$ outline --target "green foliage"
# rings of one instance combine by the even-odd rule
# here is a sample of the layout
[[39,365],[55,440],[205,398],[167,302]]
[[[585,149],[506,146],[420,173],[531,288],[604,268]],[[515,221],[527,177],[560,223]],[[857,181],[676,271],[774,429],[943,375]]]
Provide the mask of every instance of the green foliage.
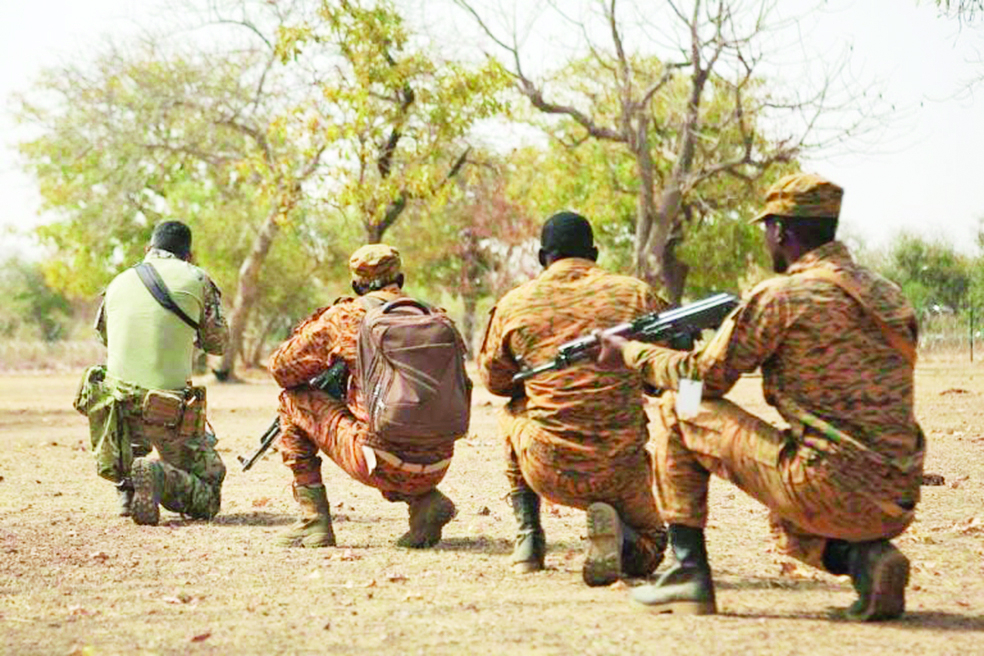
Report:
[[973,280],[973,267],[971,259],[959,253],[950,245],[943,242],[928,242],[916,236],[903,233],[896,238],[888,249],[887,260],[881,273],[899,285],[920,315],[940,311],[960,311],[967,305]]
[[67,321],[72,315],[72,308],[67,298],[47,284],[42,273],[40,264],[25,262],[17,258],[11,258],[0,264],[0,330],[0,335],[6,338],[32,338],[52,342],[64,338],[67,328]]
[[[511,153],[509,174],[509,195],[534,215],[544,217],[567,207],[591,219],[601,251],[601,264],[622,273],[637,273],[636,242],[640,184],[637,159],[622,143],[591,138],[584,127],[572,119],[550,120],[537,116],[532,120],[552,136],[546,149],[528,147]],[[714,291],[738,290],[751,267],[765,267],[767,258],[759,230],[746,222],[760,207],[764,189],[781,176],[798,169],[796,162],[775,162],[764,172],[750,172],[747,177],[724,172],[702,178],[684,193],[676,235],[678,256],[690,266],[685,295],[698,296]],[[711,90],[701,105],[701,132],[694,157],[694,171],[709,170],[716,163],[740,158],[745,137],[727,115],[735,110],[722,81],[714,77]],[[679,137],[680,116],[685,110],[688,98],[687,80],[679,79],[652,98],[648,140],[653,146],[656,187],[665,184],[672,173],[674,158],[665,156]],[[593,119],[600,124],[617,123],[622,101],[615,88],[602,82],[608,74],[595,60],[576,60],[557,73],[571,92],[592,99]],[[638,84],[651,85],[664,73],[658,58],[631,58]],[[746,126],[760,122],[754,111],[754,88],[746,96]],[[754,129],[758,149],[765,151],[773,147]]]
[[455,191],[446,183],[459,171],[468,147],[461,142],[475,123],[506,110],[499,94],[510,81],[501,67],[492,59],[477,67],[440,59],[418,47],[399,13],[390,2],[324,1],[320,5],[317,21],[288,26],[281,30],[278,51],[284,62],[302,65],[331,63],[331,75],[319,82],[320,100],[326,105],[317,128],[332,144],[332,153],[323,172],[331,187],[324,201],[341,215],[357,214],[363,225],[367,241],[379,241],[409,204],[416,201],[428,208],[440,207]]

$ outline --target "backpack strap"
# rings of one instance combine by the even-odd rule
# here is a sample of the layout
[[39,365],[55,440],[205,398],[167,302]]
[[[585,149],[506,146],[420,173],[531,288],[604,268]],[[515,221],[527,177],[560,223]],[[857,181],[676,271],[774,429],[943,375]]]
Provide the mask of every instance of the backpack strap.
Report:
[[177,305],[156,269],[148,262],[142,262],[134,267],[137,274],[144,285],[159,304],[174,314],[195,331],[199,331],[199,324],[191,318]]
[[817,268],[799,274],[809,278],[824,280],[834,284],[846,293],[862,307],[874,321],[891,347],[898,351],[909,364],[914,366],[916,361],[916,346],[908,339],[893,328],[867,304],[857,286],[850,279],[831,270]]

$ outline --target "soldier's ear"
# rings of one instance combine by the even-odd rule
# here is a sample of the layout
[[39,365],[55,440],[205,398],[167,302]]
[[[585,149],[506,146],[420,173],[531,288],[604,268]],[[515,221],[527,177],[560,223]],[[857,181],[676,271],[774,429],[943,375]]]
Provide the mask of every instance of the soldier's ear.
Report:
[[404,282],[405,278],[403,273],[399,273],[396,278],[395,282],[398,287],[402,289]]

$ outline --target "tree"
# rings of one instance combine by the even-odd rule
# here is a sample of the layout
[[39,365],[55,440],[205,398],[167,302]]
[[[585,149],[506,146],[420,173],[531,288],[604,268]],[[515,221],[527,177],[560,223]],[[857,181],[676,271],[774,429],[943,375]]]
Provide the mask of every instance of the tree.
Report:
[[943,242],[928,242],[916,236],[903,233],[897,237],[889,247],[887,261],[882,270],[883,274],[901,286],[903,291],[920,315],[941,311],[959,311],[965,309],[972,283],[972,267],[970,259],[960,254],[950,245]]
[[62,339],[66,331],[66,320],[72,318],[72,308],[67,298],[46,283],[40,265],[13,257],[0,264],[0,297],[5,300],[0,311],[0,334],[6,337],[31,336],[50,342]]
[[[257,305],[272,313],[257,320],[252,332],[260,344],[286,312],[269,299],[289,305],[308,301],[314,287],[304,283],[314,269],[344,261],[340,253],[362,240],[354,235],[349,243],[325,237],[348,233],[348,223],[360,218],[366,241],[378,241],[409,203],[441,200],[447,181],[465,165],[467,147],[459,142],[472,122],[500,107],[490,94],[502,78],[494,65],[476,69],[433,60],[410,48],[410,36],[389,3],[322,3],[316,13],[307,11],[311,3],[222,0],[209,3],[209,13],[197,18],[208,29],[224,29],[221,49],[173,48],[164,37],[154,37],[132,52],[114,48],[98,57],[93,67],[71,66],[49,72],[38,86],[39,101],[22,101],[19,116],[38,127],[41,136],[21,146],[28,165],[39,181],[47,209],[57,210],[62,218],[38,230],[55,252],[48,271],[53,282],[70,293],[92,293],[121,268],[137,260],[155,222],[167,216],[185,217],[195,230],[201,264],[215,264],[224,287],[234,289],[229,318],[231,342],[215,371],[220,379],[232,378]],[[262,276],[277,243],[282,248],[274,275]]]
[[[178,214],[196,229],[201,264],[225,262],[210,256],[211,247],[232,241],[222,254],[236,253],[235,274],[220,281],[235,290],[229,315],[231,343],[217,370],[222,377],[231,375],[260,287],[260,270],[282,225],[288,223],[301,200],[302,184],[314,174],[327,144],[302,130],[310,119],[310,107],[292,105],[291,80],[278,69],[274,45],[255,22],[240,20],[256,38],[252,45],[235,44],[231,51],[175,50],[160,36],[129,50],[113,47],[96,58],[93,66],[71,65],[47,72],[36,89],[41,101],[22,100],[18,117],[40,129],[39,137],[20,146],[28,167],[38,180],[46,209],[56,210],[62,218],[38,229],[42,240],[55,248],[47,273],[59,288],[73,294],[91,294],[120,269],[138,259],[155,222]],[[277,5],[267,10],[275,25],[290,13]],[[209,240],[205,226],[212,227],[218,241]]]
[[506,83],[505,74],[493,60],[476,67],[441,59],[417,46],[404,20],[389,2],[381,0],[370,2],[322,0],[315,19],[283,28],[278,47],[282,60],[323,72],[315,84],[331,107],[320,129],[331,136],[333,164],[323,174],[331,181],[322,200],[337,213],[355,212],[362,224],[367,243],[377,243],[413,201],[427,206],[440,205],[453,190],[447,183],[466,165],[469,148],[462,143],[474,123],[504,109],[497,96]]
[[535,256],[539,243],[536,238],[541,221],[533,216],[518,202],[507,195],[507,181],[513,164],[490,156],[482,156],[479,165],[470,167],[454,180],[458,193],[445,206],[434,212],[421,212],[408,223],[395,227],[395,242],[408,245],[405,267],[412,282],[460,299],[462,306],[462,333],[470,354],[475,343],[478,305],[485,297],[497,298],[519,283],[533,277],[540,269]]
[[984,0],[936,0],[937,6],[948,14],[953,14],[957,16],[961,19],[969,22],[974,20],[977,16],[979,12],[984,13]]
[[[519,35],[500,36],[469,0],[457,0],[507,57],[517,90],[541,113],[568,118],[578,126],[577,141],[592,139],[614,143],[631,157],[638,182],[634,226],[634,257],[637,274],[664,287],[674,302],[682,295],[689,267],[681,260],[679,248],[686,235],[686,210],[699,187],[726,176],[752,185],[774,167],[791,163],[807,148],[837,142],[863,126],[862,119],[835,133],[820,132],[820,117],[858,102],[858,98],[835,99],[836,67],[817,78],[813,92],[780,94],[764,77],[769,61],[767,49],[783,21],[772,21],[776,1],[693,0],[687,8],[675,1],[664,3],[670,13],[664,22],[653,16],[652,2],[624,7],[615,0],[591,1],[594,14],[583,19],[571,18],[567,6],[551,3],[552,11],[585,38],[582,47],[589,52],[591,76],[569,76],[565,71],[540,78],[529,72],[522,57]],[[676,38],[668,56],[657,57],[644,52],[667,38]],[[592,27],[604,24],[606,37],[599,39]],[[630,52],[628,36],[633,36],[642,45]],[[625,17],[634,7],[635,17]]]

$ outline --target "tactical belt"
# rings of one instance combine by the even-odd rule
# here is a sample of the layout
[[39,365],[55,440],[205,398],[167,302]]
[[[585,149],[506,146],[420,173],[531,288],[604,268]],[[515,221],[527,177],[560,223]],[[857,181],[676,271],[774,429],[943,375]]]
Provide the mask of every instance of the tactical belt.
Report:
[[451,462],[452,458],[447,458],[431,464],[419,464],[406,462],[394,455],[376,448],[371,448],[378,459],[399,470],[419,474],[426,474],[440,471],[447,468]]

